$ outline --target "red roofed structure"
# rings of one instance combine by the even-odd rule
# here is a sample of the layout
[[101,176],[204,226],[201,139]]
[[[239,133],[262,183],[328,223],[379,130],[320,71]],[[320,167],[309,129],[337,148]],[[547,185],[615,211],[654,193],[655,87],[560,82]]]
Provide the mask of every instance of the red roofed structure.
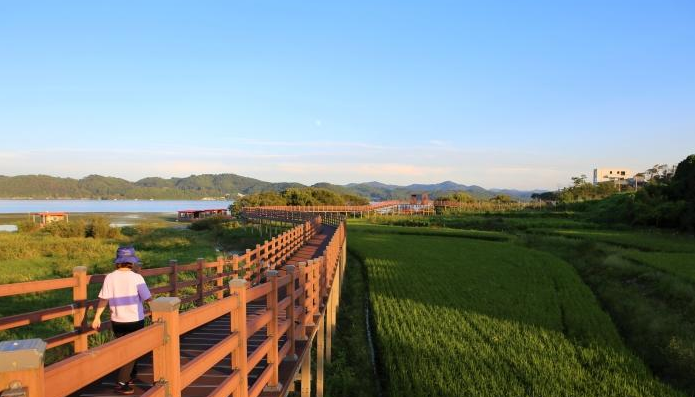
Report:
[[68,213],[64,212],[40,212],[36,213],[31,213],[32,219],[34,223],[37,223],[37,216],[39,225],[42,227],[50,223],[60,221],[68,221]]
[[218,216],[228,216],[228,209],[211,209],[189,210],[178,210],[177,221],[183,221],[188,222],[211,217]]

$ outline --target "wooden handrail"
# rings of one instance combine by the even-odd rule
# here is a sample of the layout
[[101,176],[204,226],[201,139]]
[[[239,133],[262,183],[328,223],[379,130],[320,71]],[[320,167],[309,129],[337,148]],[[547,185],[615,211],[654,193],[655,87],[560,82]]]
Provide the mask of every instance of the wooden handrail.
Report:
[[204,324],[227,314],[232,310],[238,309],[239,305],[238,299],[231,296],[221,300],[213,302],[181,314],[180,319],[180,333],[183,334],[193,329],[200,324]]
[[164,324],[153,324],[153,325],[125,336],[81,354],[76,355],[45,368],[45,397],[60,397],[65,396],[102,377],[114,370],[162,345],[165,340]]
[[251,302],[260,298],[266,295],[271,291],[271,286],[267,283],[266,283],[250,288],[247,292],[247,302]]
[[184,388],[188,386],[195,380],[224,358],[231,352],[234,353],[239,342],[239,337],[238,333],[233,333],[207,350],[202,354],[196,357],[181,368],[181,387]]
[[77,285],[76,279],[71,278],[62,278],[56,279],[24,282],[7,284],[0,285],[0,297],[39,292],[43,292],[47,291],[67,288],[71,288]]
[[[169,274],[174,282],[160,288],[161,292],[175,291],[179,288],[196,286],[198,293],[181,299],[176,297],[158,298],[152,303],[152,325],[91,350],[81,353],[41,370],[41,376],[35,380],[45,387],[47,397],[58,397],[72,393],[130,361],[153,351],[153,376],[158,382],[144,395],[180,397],[182,390],[223,359],[231,354],[232,373],[209,395],[218,396],[233,394],[244,397],[257,396],[264,391],[280,390],[279,363],[288,356],[296,358],[295,341],[316,335],[318,325],[314,321],[325,316],[325,309],[330,306],[327,297],[340,270],[345,244],[345,224],[341,221],[328,237],[327,246],[318,258],[276,270],[282,262],[261,266],[261,261],[270,259],[274,253],[282,252],[278,258],[288,258],[321,229],[320,225],[326,218],[317,217],[315,222],[305,222],[246,253],[243,257],[234,256],[229,260],[219,259],[215,263],[200,261],[193,264],[180,266],[176,263],[156,271],[158,275]],[[179,364],[180,354],[179,339],[181,335],[226,315],[231,315],[230,332],[225,338],[183,366]],[[267,280],[257,285],[238,278],[230,281],[228,297],[218,294],[227,289],[219,282],[227,275],[240,275],[242,271],[253,271],[251,279],[261,281],[261,273]],[[212,294],[219,298],[179,315],[180,302],[199,300]],[[247,356],[248,339],[266,327],[265,336],[253,352]],[[196,283],[176,282],[176,275],[181,271],[198,271]],[[70,305],[26,314],[35,316],[50,315],[58,316],[74,306]],[[249,385],[247,375],[265,359],[267,365],[253,384]],[[246,320],[247,302],[257,306],[265,301],[265,309]],[[76,329],[66,334],[65,338],[80,338],[96,331]],[[8,327],[19,319],[14,316],[0,319]],[[78,274],[87,283],[98,279],[97,275],[87,277]],[[201,274],[206,268],[215,268],[214,275]],[[79,307],[84,309],[95,302],[84,300]],[[61,284],[74,286],[71,279],[62,279]],[[281,289],[283,298],[278,298]],[[284,335],[285,342],[279,342]]]

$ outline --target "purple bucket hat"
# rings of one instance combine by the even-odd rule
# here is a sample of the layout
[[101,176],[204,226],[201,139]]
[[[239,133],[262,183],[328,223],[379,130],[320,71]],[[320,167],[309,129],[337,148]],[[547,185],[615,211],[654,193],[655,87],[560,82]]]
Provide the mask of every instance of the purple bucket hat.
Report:
[[134,247],[130,246],[123,247],[119,247],[116,252],[116,257],[113,264],[121,264],[125,263],[136,264],[140,263],[140,259],[135,255],[135,251]]

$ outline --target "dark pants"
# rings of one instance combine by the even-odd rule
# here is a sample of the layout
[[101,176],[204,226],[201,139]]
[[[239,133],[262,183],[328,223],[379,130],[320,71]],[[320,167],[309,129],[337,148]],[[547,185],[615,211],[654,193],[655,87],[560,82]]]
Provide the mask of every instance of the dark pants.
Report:
[[[122,323],[112,321],[112,329],[117,339],[118,338],[128,334],[144,328],[144,320],[139,320],[141,321]],[[137,359],[120,368],[118,374],[118,382],[127,383],[130,379],[134,379],[137,375],[137,371],[136,367]]]

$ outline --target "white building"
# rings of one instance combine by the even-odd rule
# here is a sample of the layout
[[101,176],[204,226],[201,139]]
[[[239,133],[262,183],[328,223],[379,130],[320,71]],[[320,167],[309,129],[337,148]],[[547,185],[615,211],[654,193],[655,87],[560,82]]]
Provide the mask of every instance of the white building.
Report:
[[593,183],[597,184],[601,182],[616,181],[624,181],[628,179],[634,177],[630,169],[624,168],[595,168],[593,176]]

